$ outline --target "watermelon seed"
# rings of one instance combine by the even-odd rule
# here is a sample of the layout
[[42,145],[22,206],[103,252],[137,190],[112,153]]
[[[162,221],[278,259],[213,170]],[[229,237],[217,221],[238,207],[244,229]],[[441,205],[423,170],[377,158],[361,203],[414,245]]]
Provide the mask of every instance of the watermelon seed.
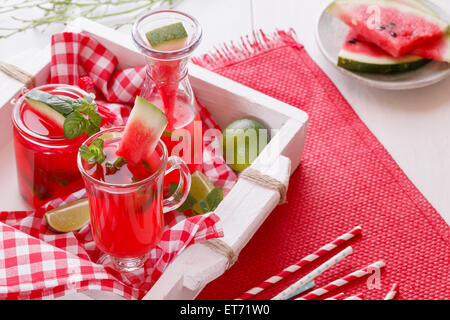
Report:
[[356,44],[358,41],[358,39],[354,38],[350,40],[348,40],[348,43],[352,44]]
[[393,32],[391,32],[391,36],[393,37],[397,37],[397,33]]
[[386,27],[382,26],[381,26],[376,29],[381,30],[382,30],[382,31],[386,29]]

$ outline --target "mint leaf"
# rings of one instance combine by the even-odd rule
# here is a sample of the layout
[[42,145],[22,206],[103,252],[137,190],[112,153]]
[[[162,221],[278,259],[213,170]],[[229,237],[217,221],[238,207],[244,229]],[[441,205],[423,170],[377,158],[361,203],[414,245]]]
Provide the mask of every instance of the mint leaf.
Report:
[[[118,157],[114,162],[114,163],[107,162],[105,165],[107,174],[113,174],[117,172],[123,166],[128,163],[128,162],[129,161],[122,157]],[[137,182],[135,181],[133,181],[133,178],[135,178],[136,177],[131,177],[133,182]]]
[[102,119],[100,115],[101,114],[98,114],[96,110],[89,110],[87,114],[92,125],[99,127],[100,127]]
[[69,115],[73,110],[72,105],[74,99],[65,96],[59,95],[50,95],[50,96],[47,100],[47,104],[55,110],[65,116]]
[[221,187],[215,187],[214,189],[210,191],[205,200],[200,201],[199,204],[203,211],[205,213],[213,211],[218,207],[220,203],[223,199],[223,191]]
[[80,98],[76,100],[74,100],[73,105],[74,112],[78,112],[83,115],[84,119],[86,120],[84,124],[85,128],[83,132],[90,136],[100,131],[100,127],[102,119],[100,115],[97,111],[97,105],[93,102],[93,98],[89,96],[85,96],[84,98]]
[[[177,210],[179,212],[184,212],[193,208],[193,207],[197,202],[197,200],[190,194],[188,194],[188,196],[185,201]],[[171,182],[173,183],[169,183],[169,193],[172,195],[176,190],[179,184]]]
[[85,133],[89,136],[91,136],[96,133],[100,131],[100,127],[92,124],[92,123],[87,120],[86,120],[85,124],[86,126]]
[[89,147],[85,145],[82,145],[79,150],[81,156],[86,162],[91,163],[96,163],[101,164],[105,161],[105,156],[103,152],[104,141],[99,138],[95,138],[91,143]]
[[63,128],[66,138],[73,139],[85,133],[90,136],[100,131],[100,127],[102,119],[100,115],[97,111],[97,107],[90,96],[84,98],[80,98],[76,100],[72,99],[72,112],[66,116]]
[[[184,203],[176,210],[180,212],[184,212],[191,209],[198,203],[201,209],[203,214],[214,211],[218,206],[223,199],[223,191],[221,187],[216,187],[212,189],[205,199],[198,201],[190,193]],[[169,183],[169,194],[173,194],[178,186],[178,183]]]
[[199,204],[203,212],[203,214],[209,212],[211,212],[212,211],[209,206],[209,205],[205,200],[201,200],[200,202],[199,200]]
[[128,163],[128,160],[122,157],[119,157],[114,161],[113,166],[117,168],[121,168],[123,166]]
[[33,89],[24,96],[28,100],[33,100],[45,104],[64,116],[69,115],[73,110],[72,104],[75,100],[67,96],[59,95],[53,95],[47,92],[36,89]]
[[149,171],[151,171],[150,165],[145,160],[143,161],[142,162],[143,167]]
[[79,136],[85,132],[87,128],[88,124],[87,121],[80,112],[76,111],[71,112],[66,118],[64,122],[63,129],[65,136],[68,139],[73,139]]

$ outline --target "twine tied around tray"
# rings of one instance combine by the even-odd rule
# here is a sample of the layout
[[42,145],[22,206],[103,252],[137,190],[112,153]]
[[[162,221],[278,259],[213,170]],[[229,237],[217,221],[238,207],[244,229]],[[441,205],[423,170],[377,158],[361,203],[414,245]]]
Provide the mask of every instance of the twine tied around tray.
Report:
[[238,256],[230,246],[222,240],[218,239],[210,239],[210,240],[203,242],[202,243],[214,251],[224,256],[228,259],[228,263],[227,268],[228,269],[237,261],[238,257]]
[[[248,168],[239,175],[239,177],[255,183],[264,187],[278,191],[280,195],[280,199],[279,203],[282,204],[286,202],[286,197],[287,187],[282,183],[276,179],[269,176],[265,175],[254,169]],[[201,243],[207,246],[214,251],[224,256],[228,259],[228,263],[227,270],[238,260],[238,256],[230,246],[222,240],[218,239],[212,239]]]
[[0,71],[7,75],[8,76],[22,83],[29,89],[33,87],[34,87],[34,77],[28,73],[24,71],[18,67],[14,65],[0,61]]
[[239,177],[255,183],[261,186],[278,191],[280,195],[280,199],[279,204],[283,204],[286,203],[286,197],[287,189],[286,185],[282,183],[276,179],[262,173],[255,169],[248,168],[240,174]]

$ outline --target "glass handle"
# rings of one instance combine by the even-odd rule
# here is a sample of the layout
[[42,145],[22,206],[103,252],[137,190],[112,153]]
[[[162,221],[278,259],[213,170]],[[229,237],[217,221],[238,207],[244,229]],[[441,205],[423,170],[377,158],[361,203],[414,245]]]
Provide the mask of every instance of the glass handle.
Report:
[[180,158],[175,156],[171,156],[168,160],[169,169],[166,169],[165,176],[175,170],[179,170],[180,174],[180,180],[177,188],[175,192],[168,198],[163,200],[163,212],[165,213],[174,210],[178,208],[183,204],[187,197],[189,193],[191,185],[191,175],[189,170],[185,162]]

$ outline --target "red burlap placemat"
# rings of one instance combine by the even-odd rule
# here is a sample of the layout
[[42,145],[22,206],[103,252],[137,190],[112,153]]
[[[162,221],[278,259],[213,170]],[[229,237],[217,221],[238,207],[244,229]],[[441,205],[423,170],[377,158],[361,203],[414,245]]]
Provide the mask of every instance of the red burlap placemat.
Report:
[[[379,142],[359,118],[334,85],[309,56],[303,47],[294,40],[292,33],[279,32],[274,37],[268,37],[261,33],[256,43],[244,38],[239,45],[226,46],[214,53],[195,59],[194,62],[218,73],[305,111],[309,114],[310,122],[306,147],[301,166],[293,173],[288,192],[288,203],[276,208],[241,253],[238,262],[222,276],[208,285],[197,298],[202,299],[232,299],[349,230],[358,225],[363,227],[362,237],[352,242],[355,253],[316,279],[316,288],[378,260],[384,260],[387,265],[381,275],[380,287],[370,290],[365,281],[360,281],[344,289],[347,294],[363,292],[366,299],[382,299],[394,282],[400,284],[399,299],[450,299],[450,228],[410,181]],[[286,279],[255,297],[259,299],[269,299],[306,274],[306,269]],[[328,255],[310,267],[316,266],[332,255]]]

